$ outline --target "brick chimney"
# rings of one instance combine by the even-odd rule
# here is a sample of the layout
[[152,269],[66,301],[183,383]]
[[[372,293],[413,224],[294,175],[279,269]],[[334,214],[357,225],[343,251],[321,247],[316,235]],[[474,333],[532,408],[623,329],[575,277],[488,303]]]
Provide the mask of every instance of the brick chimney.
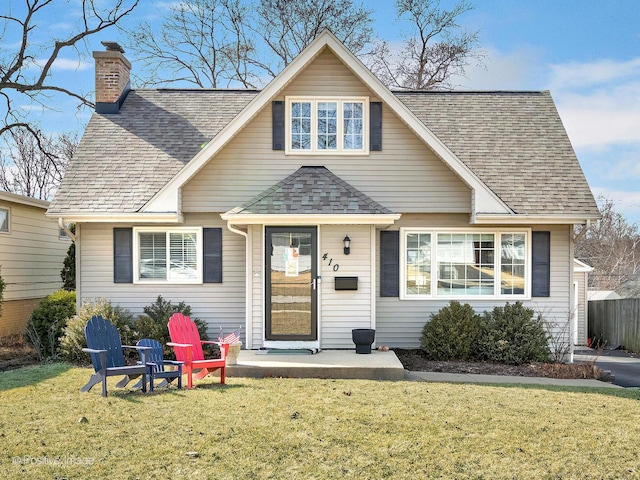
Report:
[[107,42],[103,41],[102,44],[106,47],[106,51],[94,51],[93,56],[95,60],[95,96],[96,112],[101,114],[118,113],[123,102],[130,89],[130,78],[131,64],[124,56],[124,51],[118,43],[114,42]]

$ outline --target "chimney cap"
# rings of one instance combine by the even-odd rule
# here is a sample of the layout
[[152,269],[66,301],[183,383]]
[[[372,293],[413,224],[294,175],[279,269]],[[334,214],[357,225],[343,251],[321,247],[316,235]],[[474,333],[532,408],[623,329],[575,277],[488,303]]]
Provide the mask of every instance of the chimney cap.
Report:
[[120,53],[124,53],[124,51],[122,47],[116,42],[112,41],[101,41],[101,44],[106,47],[107,52],[108,51],[119,51]]

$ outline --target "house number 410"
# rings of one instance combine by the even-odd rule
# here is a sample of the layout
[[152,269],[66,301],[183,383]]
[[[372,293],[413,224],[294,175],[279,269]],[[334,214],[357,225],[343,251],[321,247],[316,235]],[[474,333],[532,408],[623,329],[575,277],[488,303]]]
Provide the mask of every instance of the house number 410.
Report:
[[[327,266],[332,266],[332,263],[333,259],[328,257],[328,253],[324,253],[322,257],[323,260],[326,261],[328,260]],[[339,264],[335,263],[337,264],[333,264],[333,271],[336,272],[338,271],[340,267]]]

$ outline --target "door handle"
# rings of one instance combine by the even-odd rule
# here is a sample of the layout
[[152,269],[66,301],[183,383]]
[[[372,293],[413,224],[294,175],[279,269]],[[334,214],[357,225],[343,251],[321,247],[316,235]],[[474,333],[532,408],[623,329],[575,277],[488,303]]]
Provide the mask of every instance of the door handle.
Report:
[[309,283],[312,285],[312,289],[315,290],[316,290],[316,280],[315,278]]

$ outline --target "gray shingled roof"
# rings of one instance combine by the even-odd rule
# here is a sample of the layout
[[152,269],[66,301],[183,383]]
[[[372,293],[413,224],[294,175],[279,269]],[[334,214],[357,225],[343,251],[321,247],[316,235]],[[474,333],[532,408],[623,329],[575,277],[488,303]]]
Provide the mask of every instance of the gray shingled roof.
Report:
[[[518,214],[556,214],[598,216],[597,207],[552,100],[548,92],[416,92],[395,93],[489,188]],[[185,90],[131,90],[118,115],[93,115],[61,185],[49,209],[50,214],[81,213],[130,213],[139,211],[186,163],[255,97],[255,91]]]
[[249,103],[258,92],[253,91],[183,90],[132,90],[128,95],[119,114],[103,115],[93,114],[63,181],[50,206],[49,212],[63,214],[67,212],[129,213],[137,211],[193,158],[203,144],[209,141]]
[[548,91],[538,92],[438,92],[396,93],[397,97],[436,135],[496,194],[515,212],[521,214],[557,214],[599,216],[599,211],[553,101]]
[[231,212],[238,214],[392,214],[393,212],[375,201],[335,175],[325,167],[319,166],[304,166],[272,187],[262,192],[241,206]]

